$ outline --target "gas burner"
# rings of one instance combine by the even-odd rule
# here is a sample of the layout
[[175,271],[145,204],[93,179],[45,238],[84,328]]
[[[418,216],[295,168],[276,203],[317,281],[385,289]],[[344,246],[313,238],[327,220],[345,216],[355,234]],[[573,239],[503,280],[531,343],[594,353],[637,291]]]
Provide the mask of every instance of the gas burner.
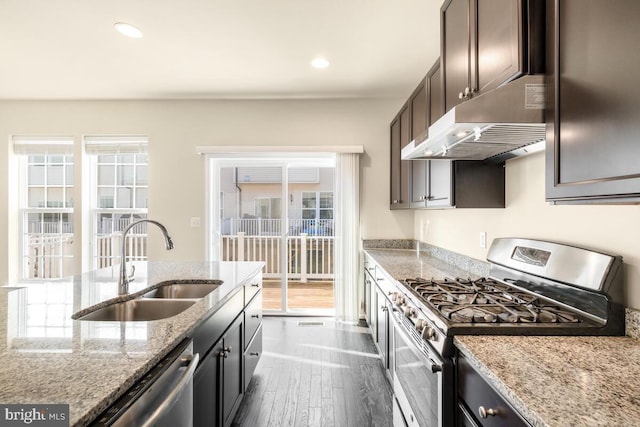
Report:
[[581,322],[580,318],[573,313],[551,304],[541,301],[536,295],[525,292],[506,284],[501,283],[489,278],[483,278],[475,280],[458,278],[454,279],[428,280],[418,278],[407,279],[403,282],[417,295],[419,300],[431,306],[445,318],[452,322],[463,323],[577,323]]

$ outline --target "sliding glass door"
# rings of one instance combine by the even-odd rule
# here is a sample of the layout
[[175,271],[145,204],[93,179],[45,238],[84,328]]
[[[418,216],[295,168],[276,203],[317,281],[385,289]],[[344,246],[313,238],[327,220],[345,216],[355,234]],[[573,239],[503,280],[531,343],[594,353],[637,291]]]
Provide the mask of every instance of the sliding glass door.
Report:
[[288,158],[274,159],[236,158],[231,159],[211,159],[210,171],[210,259],[224,261],[261,261],[265,263],[263,271],[263,308],[266,312],[302,314],[333,314],[334,304],[333,256],[334,240],[333,207],[334,159]]

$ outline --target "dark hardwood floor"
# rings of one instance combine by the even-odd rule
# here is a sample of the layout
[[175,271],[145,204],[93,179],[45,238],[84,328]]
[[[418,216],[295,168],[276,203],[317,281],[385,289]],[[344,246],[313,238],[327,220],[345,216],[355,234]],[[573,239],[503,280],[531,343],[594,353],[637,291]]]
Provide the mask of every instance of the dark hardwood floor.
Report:
[[[236,427],[282,426],[309,427],[315,426],[356,427],[392,425],[392,389],[385,376],[373,342],[366,328],[343,324],[325,318],[265,317],[263,327],[263,353],[251,383],[232,425]],[[322,326],[300,326],[297,322],[325,322]]]

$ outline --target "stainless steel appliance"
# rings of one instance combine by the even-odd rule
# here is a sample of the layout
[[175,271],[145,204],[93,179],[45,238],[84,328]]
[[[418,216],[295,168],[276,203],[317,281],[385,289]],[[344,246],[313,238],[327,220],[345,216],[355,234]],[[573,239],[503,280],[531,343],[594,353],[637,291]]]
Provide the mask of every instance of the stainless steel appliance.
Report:
[[145,427],[157,426],[176,427],[191,427],[193,423],[193,375],[200,359],[198,354],[193,354],[192,340],[185,340],[160,361],[154,368],[132,387],[94,422],[91,426],[101,426],[126,427],[130,426]]
[[543,150],[545,140],[544,103],[545,80],[543,75],[526,75],[489,92],[455,106],[428,128],[427,139],[415,139],[402,148],[401,155],[402,160],[423,159],[445,159],[478,160],[490,159],[497,162]]
[[622,300],[622,257],[551,242],[529,239],[503,238],[494,240],[487,257],[491,267],[489,277],[474,280],[465,278],[410,278],[400,281],[390,296],[393,302],[394,340],[392,345],[395,363],[393,367],[394,387],[394,426],[447,426],[455,423],[454,407],[455,387],[453,361],[455,350],[452,338],[457,335],[624,335],[624,310]]

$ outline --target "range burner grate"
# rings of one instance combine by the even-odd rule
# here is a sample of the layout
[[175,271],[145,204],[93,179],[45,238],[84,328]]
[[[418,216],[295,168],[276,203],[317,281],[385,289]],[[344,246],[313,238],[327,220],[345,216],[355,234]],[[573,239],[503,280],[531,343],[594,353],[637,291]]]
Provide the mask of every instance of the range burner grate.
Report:
[[405,279],[404,283],[425,303],[431,306],[445,318],[453,322],[468,323],[580,323],[580,318],[572,312],[542,300],[536,296],[491,279],[485,278],[475,280],[458,278],[439,280],[415,279]]

